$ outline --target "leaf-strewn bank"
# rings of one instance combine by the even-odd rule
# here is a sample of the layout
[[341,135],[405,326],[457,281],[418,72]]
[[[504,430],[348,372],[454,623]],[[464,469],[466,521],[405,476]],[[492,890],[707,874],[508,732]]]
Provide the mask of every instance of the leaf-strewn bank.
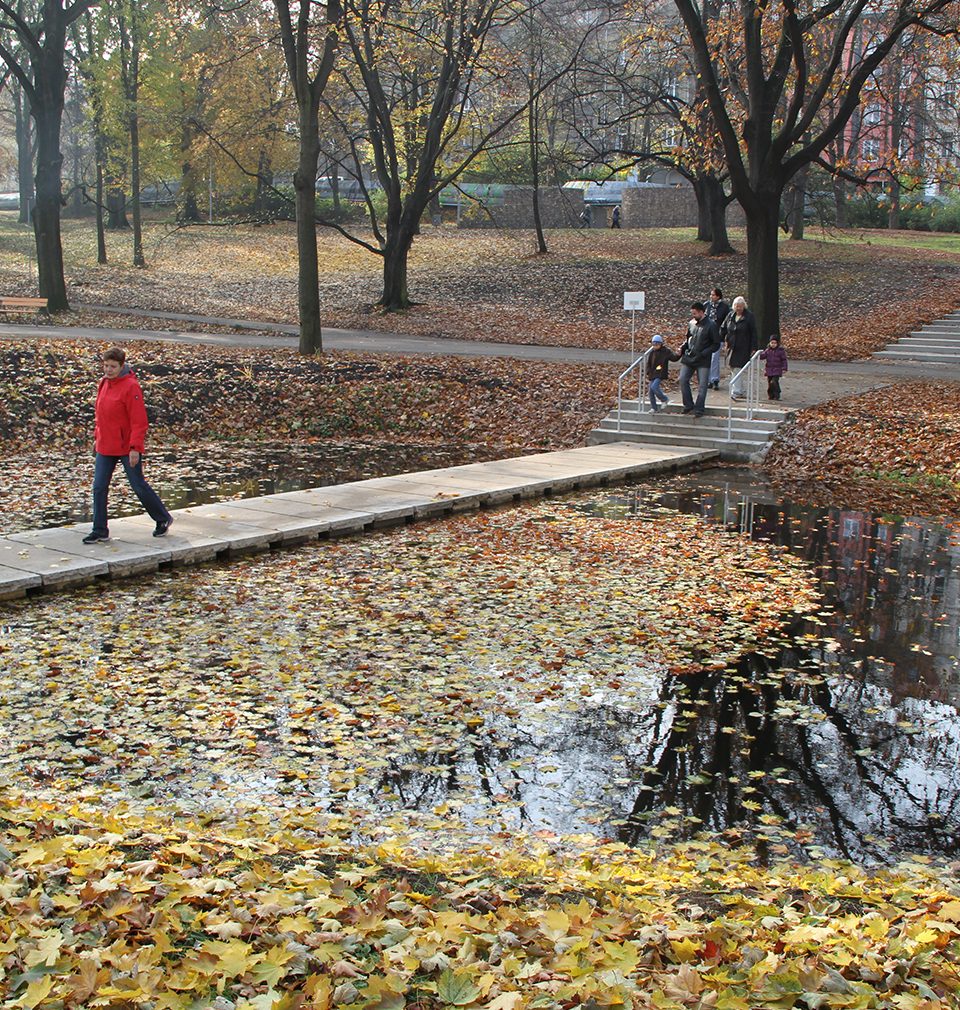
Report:
[[905,382],[823,404],[801,411],[795,420],[781,430],[764,464],[775,480],[797,497],[835,505],[845,504],[883,512],[960,515],[960,382]]
[[479,850],[426,855],[400,838],[365,848],[350,841],[349,826],[291,812],[234,826],[169,821],[116,811],[108,815],[8,799],[0,809],[4,840],[0,852],[0,994],[14,1007],[136,1006],[162,1010],[258,1010],[342,1007],[371,1010],[460,1006],[506,1010],[536,1007],[713,1008],[724,1010],[831,1007],[930,1010],[955,1006],[960,995],[960,883],[948,868],[923,860],[871,872],[836,860],[808,867],[789,862],[759,865],[755,851],[699,842],[654,851],[582,840],[504,838]]
[[[615,397],[615,374],[609,366],[487,359],[335,353],[308,359],[291,352],[133,343],[127,345],[129,359],[144,388],[151,423],[146,472],[162,494],[175,492],[179,483],[262,477],[281,446],[307,457],[325,446],[395,448],[394,458],[368,456],[357,474],[320,473],[315,483],[359,478],[580,445]],[[92,478],[93,409],[102,347],[90,341],[25,340],[0,344],[0,529],[5,532],[41,525],[51,503],[72,502],[82,511]],[[112,492],[121,511],[139,508],[121,480]],[[421,446],[419,456],[403,446]]]

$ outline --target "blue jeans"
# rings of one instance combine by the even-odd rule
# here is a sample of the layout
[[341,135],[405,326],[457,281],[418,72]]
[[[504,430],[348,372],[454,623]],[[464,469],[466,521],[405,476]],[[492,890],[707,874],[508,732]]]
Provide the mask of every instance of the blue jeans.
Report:
[[[685,410],[692,410],[699,415],[704,412],[708,388],[710,365],[708,361],[708,363],[694,367],[683,364],[680,365],[679,382],[683,403]],[[695,372],[697,376],[698,386],[698,394],[695,403],[692,395],[691,386],[691,379]]]
[[661,386],[662,380],[659,378],[655,378],[650,381],[649,390],[649,398],[651,407],[654,411],[659,410],[657,400],[664,403],[669,402],[669,398],[662,390]]
[[145,480],[142,470],[142,457],[136,466],[130,466],[129,456],[111,456],[97,453],[96,458],[93,491],[93,533],[108,534],[107,503],[109,485],[117,464],[121,463],[130,486],[149,515],[157,523],[169,521],[171,517],[158,495]]
[[721,373],[721,362],[722,350],[717,350],[712,356],[710,366],[709,379],[710,383],[719,382]]

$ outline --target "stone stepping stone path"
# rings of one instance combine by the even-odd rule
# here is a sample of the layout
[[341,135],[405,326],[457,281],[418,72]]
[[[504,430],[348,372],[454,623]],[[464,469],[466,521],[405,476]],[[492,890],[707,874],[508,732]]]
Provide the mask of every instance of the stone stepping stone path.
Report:
[[66,588],[102,580],[140,575],[175,565],[203,562],[317,540],[321,537],[362,533],[371,529],[445,515],[462,510],[496,506],[534,497],[686,468],[718,459],[717,451],[616,442],[589,447],[411,473],[240,500],[202,505],[175,511],[171,532],[163,539],[152,538],[153,522],[145,515],[110,520],[111,540],[91,545],[81,544],[90,525],[31,530],[0,537],[0,600]]

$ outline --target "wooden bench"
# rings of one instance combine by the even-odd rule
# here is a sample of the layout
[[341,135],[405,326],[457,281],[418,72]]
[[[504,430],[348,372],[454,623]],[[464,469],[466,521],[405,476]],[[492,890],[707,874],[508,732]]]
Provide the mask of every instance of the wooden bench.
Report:
[[45,313],[47,310],[47,298],[42,298],[11,296],[0,296],[0,312],[5,312],[12,313],[33,311]]

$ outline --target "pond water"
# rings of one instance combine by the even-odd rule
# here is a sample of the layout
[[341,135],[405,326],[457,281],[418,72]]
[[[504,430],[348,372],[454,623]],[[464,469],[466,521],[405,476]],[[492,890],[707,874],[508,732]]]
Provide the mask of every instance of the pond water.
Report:
[[[691,836],[701,831],[866,860],[889,860],[904,852],[955,854],[960,850],[960,542],[957,527],[942,521],[809,506],[783,499],[753,470],[718,468],[358,538],[228,565],[160,575],[133,588],[118,584],[0,610],[0,651],[8,660],[0,708],[11,730],[0,756],[9,778],[44,788],[62,775],[74,791],[107,783],[125,795],[195,808],[215,801],[307,806],[346,818],[455,817],[479,831],[585,832],[635,843],[650,835]],[[670,581],[630,567],[604,545],[633,539],[622,560],[643,557],[646,566],[673,563],[664,530],[684,530],[683,551],[702,536],[724,546],[702,555],[676,599],[718,582],[710,559],[739,556],[771,610],[790,589],[746,551],[747,541],[775,545],[797,558],[796,577],[812,579],[823,600],[816,610],[763,637],[733,628],[742,645],[713,668],[682,671],[647,659],[631,634],[675,601]],[[556,563],[569,535],[593,551],[591,571],[579,573],[576,552]],[[702,600],[722,631],[725,599]],[[603,529],[601,550],[590,529]]]

